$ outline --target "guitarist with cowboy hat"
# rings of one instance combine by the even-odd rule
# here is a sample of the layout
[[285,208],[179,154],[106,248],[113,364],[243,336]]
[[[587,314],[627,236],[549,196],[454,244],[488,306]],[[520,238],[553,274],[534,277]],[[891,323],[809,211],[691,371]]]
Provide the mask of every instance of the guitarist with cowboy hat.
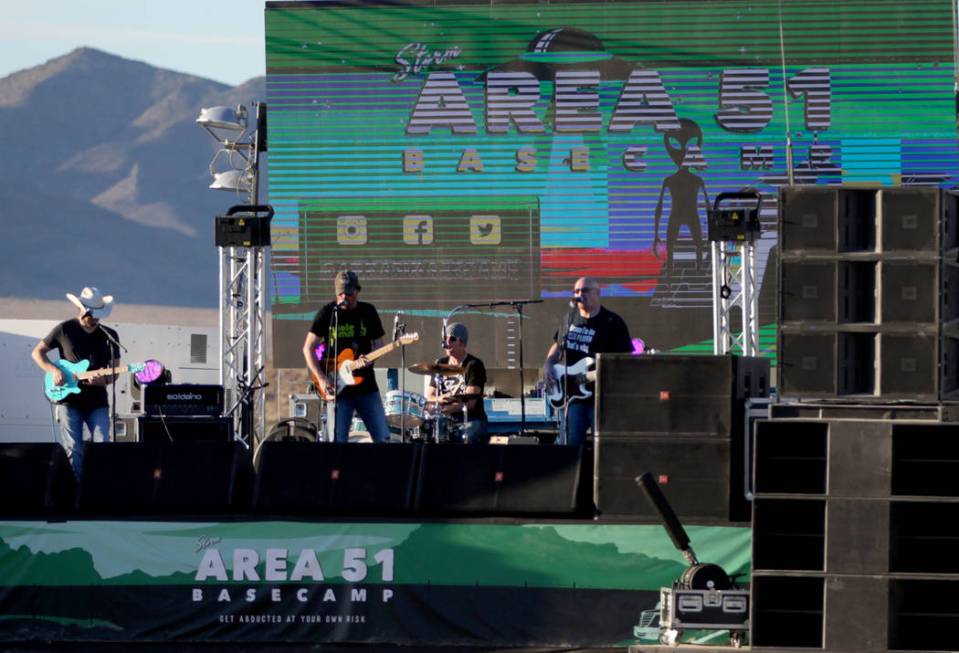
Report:
[[[60,359],[72,363],[89,362],[89,371],[117,367],[119,357],[117,332],[100,324],[100,320],[110,315],[114,304],[112,295],[104,295],[95,287],[85,287],[78,296],[71,293],[66,294],[67,299],[77,308],[77,317],[64,321],[57,325],[33,349],[32,358],[41,369],[51,375],[55,384],[61,386],[68,382],[68,375],[48,358],[48,353],[56,348]],[[60,425],[60,442],[66,451],[76,477],[80,478],[83,456],[83,430],[85,425],[91,440],[101,442],[110,441],[110,423],[108,395],[105,387],[114,381],[115,375],[105,374],[79,382],[79,392],[67,395],[57,406],[57,420]]]
[[[321,397],[328,399],[335,397],[335,441],[349,442],[349,430],[354,412],[359,414],[374,442],[389,442],[389,427],[371,363],[365,356],[381,345],[385,332],[376,309],[372,304],[358,301],[358,295],[361,289],[357,275],[354,271],[344,270],[337,273],[334,280],[335,299],[318,310],[303,345],[304,358]],[[322,344],[324,362],[334,361],[348,349],[355,356],[351,367],[354,377],[359,380],[353,385],[346,385],[337,393],[337,383],[328,379],[320,367],[316,352]]]

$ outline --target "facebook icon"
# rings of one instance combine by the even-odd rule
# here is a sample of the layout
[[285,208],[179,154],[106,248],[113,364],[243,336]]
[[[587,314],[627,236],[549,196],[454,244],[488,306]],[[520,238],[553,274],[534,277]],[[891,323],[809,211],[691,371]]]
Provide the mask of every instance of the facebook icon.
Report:
[[433,220],[432,216],[424,215],[408,215],[403,217],[403,239],[405,244],[412,245],[429,245],[433,243]]

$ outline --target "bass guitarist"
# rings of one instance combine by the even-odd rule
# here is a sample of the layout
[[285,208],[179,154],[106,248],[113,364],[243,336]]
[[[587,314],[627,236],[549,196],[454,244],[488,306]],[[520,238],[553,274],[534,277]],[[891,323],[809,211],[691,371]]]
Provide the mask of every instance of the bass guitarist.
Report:
[[[622,317],[601,305],[599,284],[591,277],[582,277],[575,282],[571,304],[575,307],[564,333],[557,331],[544,363],[544,376],[553,389],[553,393],[561,393],[566,399],[566,411],[557,441],[576,446],[585,444],[587,430],[593,430],[595,418],[594,381],[578,375],[575,379],[565,372],[587,358],[594,359],[597,353],[627,353],[633,350],[628,328]],[[561,360],[565,362],[561,372],[558,364]]]
[[60,441],[66,452],[78,481],[81,473],[84,447],[83,434],[85,425],[92,441],[105,442],[110,440],[109,401],[105,386],[113,382],[115,378],[112,368],[117,366],[119,357],[117,332],[99,323],[112,312],[113,296],[103,295],[96,287],[84,287],[79,296],[69,293],[65,295],[78,310],[78,317],[59,323],[33,349],[32,358],[39,367],[53,377],[52,381],[57,387],[76,382],[64,368],[52,363],[46,355],[55,348],[61,360],[73,363],[89,362],[89,370],[107,370],[101,375],[94,375],[78,385],[79,392],[68,394],[57,406],[57,419],[60,425]]
[[[304,359],[321,397],[335,402],[335,442],[348,442],[350,426],[355,412],[359,414],[374,442],[388,442],[389,428],[371,362],[364,356],[380,345],[385,333],[377,311],[373,304],[357,301],[361,288],[357,274],[346,269],[337,273],[334,280],[335,300],[323,306],[316,314],[303,346]],[[351,367],[356,384],[344,386],[338,393],[336,380],[331,381],[320,367],[323,362],[334,370],[337,359],[345,350],[350,350],[355,359]],[[316,351],[323,344],[323,361],[318,360]]]

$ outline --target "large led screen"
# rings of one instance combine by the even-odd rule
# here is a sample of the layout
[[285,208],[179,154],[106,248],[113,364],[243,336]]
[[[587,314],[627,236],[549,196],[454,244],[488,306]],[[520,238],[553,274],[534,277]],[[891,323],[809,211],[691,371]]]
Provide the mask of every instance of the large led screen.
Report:
[[[315,309],[333,297],[333,275],[343,267],[357,271],[363,287],[361,298],[376,304],[388,329],[394,317],[424,337],[406,353],[409,360],[438,356],[439,321],[455,306],[476,304],[457,315],[472,331],[471,348],[492,367],[517,367],[521,334],[526,367],[537,367],[565,313],[574,280],[593,275],[601,285],[605,304],[625,316],[633,334],[660,351],[710,340],[712,284],[706,213],[719,194],[749,188],[760,192],[763,233],[756,246],[761,322],[774,322],[777,189],[787,184],[953,185],[959,169],[957,157],[953,8],[948,0],[801,0],[562,2],[437,2],[271,2],[266,9],[267,90],[269,110],[269,196],[275,209],[272,268],[275,362],[279,367],[301,367],[300,345]],[[496,305],[519,300],[542,303]]]

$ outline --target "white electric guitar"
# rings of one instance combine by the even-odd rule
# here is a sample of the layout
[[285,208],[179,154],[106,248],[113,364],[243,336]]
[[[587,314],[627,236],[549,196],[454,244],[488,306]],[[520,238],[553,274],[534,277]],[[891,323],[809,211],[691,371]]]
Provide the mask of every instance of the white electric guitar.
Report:
[[585,387],[596,380],[595,359],[587,356],[571,366],[553,365],[553,371],[556,378],[550,380],[546,388],[546,398],[554,408],[559,408],[565,405],[567,388],[569,393],[569,399],[587,399],[594,393]]

